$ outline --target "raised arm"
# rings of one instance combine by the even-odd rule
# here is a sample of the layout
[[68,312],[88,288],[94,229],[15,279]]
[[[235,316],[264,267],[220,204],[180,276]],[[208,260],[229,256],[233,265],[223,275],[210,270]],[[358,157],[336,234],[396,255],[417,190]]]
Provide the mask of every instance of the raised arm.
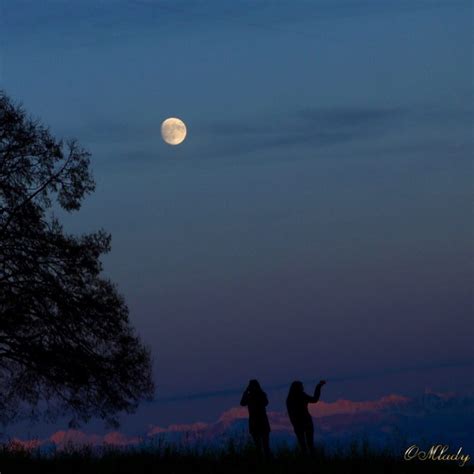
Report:
[[248,404],[248,399],[249,393],[248,386],[243,393],[240,403],[241,406],[247,406]]
[[306,399],[308,403],[314,403],[318,402],[320,397],[321,391],[322,386],[325,385],[326,382],[323,380],[321,380],[316,386],[312,397],[308,395],[306,396],[307,398]]

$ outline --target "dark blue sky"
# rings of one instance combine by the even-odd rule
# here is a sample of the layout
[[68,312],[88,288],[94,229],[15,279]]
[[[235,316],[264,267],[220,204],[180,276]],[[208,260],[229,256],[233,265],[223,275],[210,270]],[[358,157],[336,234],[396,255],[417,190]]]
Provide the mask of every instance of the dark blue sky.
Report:
[[[328,377],[327,398],[376,397],[390,392],[407,393],[430,389],[472,391],[473,358],[472,290],[472,3],[468,1],[173,1],[42,1],[2,0],[0,14],[0,86],[51,127],[56,136],[76,136],[92,153],[97,192],[88,198],[80,212],[64,217],[68,229],[77,233],[103,227],[113,234],[113,250],[104,260],[106,274],[116,282],[129,303],[133,323],[153,351],[159,396],[167,397],[240,387],[253,376],[269,387],[299,378],[306,380]],[[153,405],[154,422],[214,417],[220,409],[236,403],[233,396],[188,403],[182,413],[178,404]],[[188,126],[188,139],[179,147],[167,147],[160,138],[160,122],[168,116],[180,116]],[[353,375],[368,376],[343,382],[334,379]]]

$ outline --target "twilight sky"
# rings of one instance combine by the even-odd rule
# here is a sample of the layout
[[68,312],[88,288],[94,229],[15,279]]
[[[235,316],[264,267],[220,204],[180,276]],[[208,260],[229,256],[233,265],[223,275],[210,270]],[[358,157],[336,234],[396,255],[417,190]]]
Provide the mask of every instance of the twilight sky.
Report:
[[[79,233],[103,228],[112,233],[112,252],[104,259],[105,273],[117,283],[129,304],[132,322],[154,353],[158,401],[143,407],[135,418],[141,422],[152,415],[156,423],[215,418],[224,408],[237,404],[239,393],[211,397],[217,391],[242,388],[249,378],[258,377],[267,391],[298,378],[310,382],[326,377],[325,398],[375,398],[392,392],[408,394],[429,389],[466,392],[473,390],[472,307],[473,260],[472,189],[472,1],[420,1],[249,1],[85,0],[75,1],[0,0],[0,87],[51,128],[55,136],[75,137],[92,152],[97,191],[86,200],[80,212],[63,217],[68,229]],[[186,122],[189,136],[181,146],[169,147],[160,140],[161,120],[176,115]],[[286,389],[274,390],[275,404],[282,403]]]

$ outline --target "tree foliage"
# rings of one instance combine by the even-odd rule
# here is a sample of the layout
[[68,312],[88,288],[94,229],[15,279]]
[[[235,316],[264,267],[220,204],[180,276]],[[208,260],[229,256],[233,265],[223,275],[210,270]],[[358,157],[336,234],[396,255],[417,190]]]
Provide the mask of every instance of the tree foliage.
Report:
[[77,236],[66,233],[51,209],[56,205],[69,212],[78,210],[84,197],[93,191],[95,186],[90,169],[90,155],[75,140],[65,143],[54,138],[46,127],[28,117],[24,111],[0,91],[0,422],[5,424],[23,416],[36,417],[42,414],[51,418],[70,413],[71,426],[98,416],[115,425],[119,411],[132,412],[142,399],[151,397],[154,389],[151,374],[151,359],[149,351],[140,341],[129,322],[127,306],[112,282],[102,276],[100,256],[110,250],[110,235],[103,231]]

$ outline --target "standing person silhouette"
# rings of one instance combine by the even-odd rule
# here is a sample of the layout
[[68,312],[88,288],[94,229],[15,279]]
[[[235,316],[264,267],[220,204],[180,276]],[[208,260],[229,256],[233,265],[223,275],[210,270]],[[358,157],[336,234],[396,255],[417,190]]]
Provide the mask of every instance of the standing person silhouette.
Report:
[[262,389],[258,381],[254,379],[249,381],[249,383],[242,396],[240,403],[241,406],[247,406],[249,414],[249,431],[255,443],[259,456],[263,453],[266,459],[270,457],[269,439],[270,427],[266,411],[266,407],[268,404],[268,399],[266,394]]
[[299,381],[295,381],[291,384],[286,403],[288,414],[300,447],[303,453],[314,452],[314,428],[312,418],[308,410],[308,403],[316,403],[319,399],[322,386],[326,383],[323,379],[316,385],[313,397],[304,392],[303,382]]

